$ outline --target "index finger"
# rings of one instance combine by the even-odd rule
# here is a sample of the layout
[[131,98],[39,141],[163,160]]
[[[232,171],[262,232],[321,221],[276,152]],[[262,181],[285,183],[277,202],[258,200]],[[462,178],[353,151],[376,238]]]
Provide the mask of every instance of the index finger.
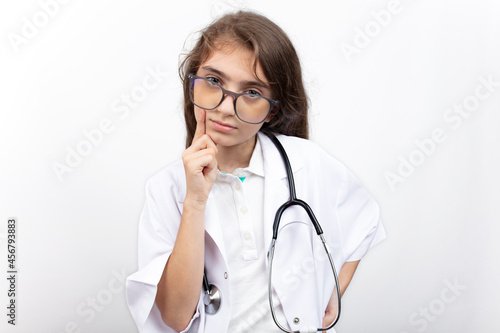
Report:
[[197,124],[193,138],[193,142],[200,138],[202,136],[206,133],[206,127],[205,120],[206,112],[205,110],[200,108],[197,113],[195,108],[195,116]]

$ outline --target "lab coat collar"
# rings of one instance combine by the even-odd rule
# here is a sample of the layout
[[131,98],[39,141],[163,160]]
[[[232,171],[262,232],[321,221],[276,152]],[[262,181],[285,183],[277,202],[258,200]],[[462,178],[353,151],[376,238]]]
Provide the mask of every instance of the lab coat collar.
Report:
[[263,157],[262,146],[260,142],[260,139],[257,135],[257,137],[253,153],[249,163],[249,165],[246,169],[247,171],[259,176],[264,177],[264,164]]
[[[262,153],[264,160],[264,168],[266,171],[265,177],[276,178],[282,179],[287,177],[286,171],[283,160],[278,150],[274,144],[268,136],[261,132],[258,132],[258,137],[262,146]],[[282,135],[276,135],[284,147],[287,152],[294,174],[298,171],[303,168],[303,161],[298,154],[288,154],[288,150],[293,148],[287,145],[287,137]],[[268,174],[269,171],[272,174]]]

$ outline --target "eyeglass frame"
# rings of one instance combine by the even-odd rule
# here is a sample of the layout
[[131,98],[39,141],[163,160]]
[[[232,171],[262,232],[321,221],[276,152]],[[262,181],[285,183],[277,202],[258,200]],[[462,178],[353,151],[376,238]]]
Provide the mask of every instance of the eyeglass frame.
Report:
[[238,114],[236,106],[236,102],[239,97],[244,95],[248,96],[255,95],[248,93],[239,93],[233,92],[224,88],[219,84],[214,82],[210,82],[210,84],[218,86],[222,90],[223,94],[221,99],[215,107],[211,108],[206,108],[199,105],[194,102],[194,93],[193,88],[195,79],[201,79],[205,81],[209,79],[202,77],[189,73],[188,77],[190,81],[189,84],[189,90],[190,98],[193,104],[203,109],[208,110],[213,110],[220,106],[220,105],[225,99],[229,95],[233,96],[234,98],[233,102],[234,106],[234,110],[237,117],[242,121],[246,123],[253,124],[259,124],[265,121],[272,109],[279,105],[279,100],[274,100],[261,95],[257,96],[268,101],[270,105],[269,110],[261,121],[257,122],[250,122],[243,119]]

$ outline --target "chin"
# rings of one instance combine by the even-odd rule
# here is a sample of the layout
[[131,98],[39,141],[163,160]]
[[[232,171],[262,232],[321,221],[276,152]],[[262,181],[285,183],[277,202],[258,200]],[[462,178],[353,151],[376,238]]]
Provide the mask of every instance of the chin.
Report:
[[212,138],[212,139],[216,145],[221,146],[228,147],[237,145],[241,142],[237,142],[233,139],[221,136],[215,135]]
[[230,138],[229,135],[224,133],[220,133],[216,131],[207,131],[207,133],[214,142],[215,144],[220,145],[227,145],[231,142],[229,141],[234,141],[234,139]]
[[227,147],[237,146],[245,143],[253,138],[254,138],[254,136],[250,136],[250,138],[242,137],[242,135],[236,135],[236,133],[226,134],[228,133],[222,133],[215,131],[211,131],[206,133],[210,136],[214,143],[220,146]]

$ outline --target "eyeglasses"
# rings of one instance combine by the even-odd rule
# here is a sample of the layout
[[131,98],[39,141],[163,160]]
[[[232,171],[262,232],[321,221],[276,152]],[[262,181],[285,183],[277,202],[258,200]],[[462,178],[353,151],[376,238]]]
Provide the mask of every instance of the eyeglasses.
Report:
[[267,117],[272,109],[278,105],[279,101],[270,99],[260,95],[251,93],[236,93],[225,89],[217,83],[205,78],[191,74],[187,74],[190,81],[190,97],[195,106],[208,110],[212,110],[218,107],[223,101],[228,94],[234,97],[234,108],[236,115],[241,121],[252,124],[258,124],[263,122]]

